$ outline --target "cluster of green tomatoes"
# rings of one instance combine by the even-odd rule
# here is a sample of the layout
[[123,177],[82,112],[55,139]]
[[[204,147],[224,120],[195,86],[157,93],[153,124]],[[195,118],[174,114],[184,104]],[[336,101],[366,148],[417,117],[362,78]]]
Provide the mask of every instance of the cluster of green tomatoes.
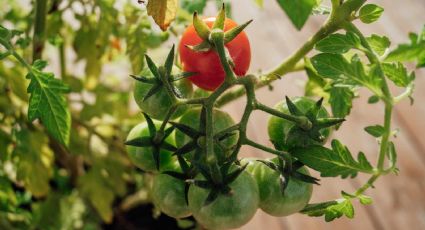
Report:
[[[239,132],[224,132],[235,126],[235,122],[229,114],[217,108],[212,111],[214,140],[214,152],[220,171],[216,172],[209,167],[205,152],[205,112],[202,106],[189,105],[185,104],[176,108],[171,117],[167,117],[173,101],[169,86],[162,85],[158,76],[168,71],[170,76],[174,76],[171,86],[173,91],[182,98],[188,99],[207,96],[209,91],[214,91],[224,80],[224,72],[217,54],[213,49],[201,52],[192,51],[189,46],[199,44],[202,40],[194,27],[190,26],[183,35],[179,49],[180,57],[184,71],[195,73],[188,77],[178,77],[178,69],[166,63],[165,68],[157,68],[147,56],[148,69],[141,72],[135,84],[134,95],[136,101],[145,116],[145,122],[139,124],[130,131],[126,141],[129,158],[138,168],[153,175],[153,183],[149,189],[153,202],[163,213],[174,218],[184,218],[192,215],[206,229],[226,229],[239,227],[247,223],[254,215],[259,208],[272,216],[286,216],[300,211],[306,206],[312,196],[312,185],[318,180],[310,176],[307,169],[295,159],[285,159],[281,156],[269,159],[237,159],[238,149],[234,151],[239,139]],[[323,144],[330,133],[329,127],[314,131],[294,128],[295,123],[275,116],[271,116],[268,125],[269,138],[277,150],[289,152],[299,145]],[[321,106],[321,101],[317,102],[305,97],[284,100],[273,108],[283,113],[308,117],[313,124],[318,118],[329,118],[328,112]],[[250,57],[249,43],[245,34],[241,32],[231,41],[225,44],[233,63],[233,71],[239,76],[243,76],[249,67]],[[224,31],[234,28],[237,24],[227,18],[224,24]],[[216,19],[208,18],[203,20],[210,28]],[[219,175],[221,183],[212,183]],[[301,138],[297,135],[311,136],[306,139]],[[192,83],[199,87],[194,92]],[[304,143],[307,139],[312,143]],[[174,51],[170,55],[173,59]]]

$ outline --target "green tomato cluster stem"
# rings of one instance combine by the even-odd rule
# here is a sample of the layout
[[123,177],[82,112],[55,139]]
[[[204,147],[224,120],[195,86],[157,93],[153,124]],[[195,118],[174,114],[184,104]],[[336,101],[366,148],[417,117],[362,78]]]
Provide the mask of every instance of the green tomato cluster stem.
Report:
[[[206,114],[206,123],[205,127],[206,137],[205,147],[207,156],[207,163],[214,181],[220,183],[222,179],[217,161],[213,151],[214,135],[219,135],[226,132],[239,131],[239,139],[234,151],[238,152],[242,145],[247,145],[283,157],[287,162],[292,160],[289,154],[283,151],[276,150],[255,142],[249,139],[246,134],[247,124],[251,114],[255,110],[259,110],[267,113],[295,123],[301,127],[307,129],[311,128],[311,124],[306,118],[298,117],[283,113],[260,103],[256,99],[255,90],[268,85],[274,81],[279,79],[284,75],[291,72],[300,71],[304,69],[303,58],[313,49],[317,42],[338,30],[343,29],[352,31],[360,37],[362,45],[367,49],[363,50],[371,63],[377,65],[377,70],[383,81],[382,89],[383,95],[377,95],[385,105],[384,132],[380,146],[379,154],[377,164],[369,180],[355,192],[355,196],[361,196],[382,175],[388,174],[391,170],[384,168],[386,153],[388,150],[391,131],[391,118],[394,104],[406,96],[403,94],[395,98],[391,94],[382,69],[380,60],[373,51],[362,33],[350,22],[354,19],[353,14],[367,1],[363,0],[348,0],[343,2],[339,0],[332,0],[332,11],[329,17],[323,25],[307,42],[275,68],[271,70],[259,78],[252,75],[248,75],[242,78],[236,78],[229,63],[224,44],[224,32],[219,29],[214,29],[211,33],[208,39],[214,46],[226,75],[224,83],[208,97],[204,98],[190,99],[176,99],[176,104],[171,109],[161,128],[163,129],[173,113],[178,106],[186,104],[196,104],[204,107]],[[247,102],[242,117],[239,123],[217,134],[214,134],[212,126],[214,122],[212,114],[214,106],[220,107],[246,94]],[[236,89],[230,89],[235,86],[240,86]]]

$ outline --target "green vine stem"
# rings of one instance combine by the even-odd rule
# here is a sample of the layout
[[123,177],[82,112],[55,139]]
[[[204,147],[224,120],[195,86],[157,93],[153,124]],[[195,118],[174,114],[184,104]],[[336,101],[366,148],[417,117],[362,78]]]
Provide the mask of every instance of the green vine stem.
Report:
[[[352,13],[357,11],[367,0],[347,0],[342,5],[336,4],[336,1],[332,1],[333,6],[331,14],[326,21],[314,35],[303,45],[279,65],[265,74],[257,80],[255,87],[257,89],[268,85],[274,81],[291,72],[298,71],[302,65],[300,62],[314,47],[317,42],[338,30],[341,29],[344,23],[351,19]],[[244,88],[238,88],[221,96],[216,105],[220,107],[244,95],[245,93]]]
[[41,59],[42,52],[44,48],[45,38],[45,29],[47,10],[47,0],[36,0],[35,5],[36,5],[35,18],[34,26],[33,47],[33,62],[38,59]]

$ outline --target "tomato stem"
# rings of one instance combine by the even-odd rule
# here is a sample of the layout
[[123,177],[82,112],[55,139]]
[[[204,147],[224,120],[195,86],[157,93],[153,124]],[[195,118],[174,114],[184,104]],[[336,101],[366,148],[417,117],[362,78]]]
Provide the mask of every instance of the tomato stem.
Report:
[[47,0],[36,0],[35,6],[36,5],[35,15],[33,43],[33,62],[38,59],[41,59],[42,52],[44,48],[45,36],[45,28],[47,12]]

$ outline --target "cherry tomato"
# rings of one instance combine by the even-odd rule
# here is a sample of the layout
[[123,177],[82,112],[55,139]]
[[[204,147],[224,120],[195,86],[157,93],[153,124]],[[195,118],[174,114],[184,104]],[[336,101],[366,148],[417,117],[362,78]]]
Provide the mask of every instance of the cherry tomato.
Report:
[[185,182],[181,180],[175,178],[166,174],[159,174],[154,177],[152,188],[151,192],[154,203],[158,206],[163,213],[174,218],[182,218],[187,217],[191,215],[191,213],[185,199]]
[[[301,181],[291,177],[287,186],[282,195],[279,178],[280,174],[262,163],[257,161],[254,159],[243,159],[240,164],[248,164],[247,170],[252,173],[253,177],[255,178],[259,188],[260,200],[259,207],[265,212],[273,216],[286,216],[301,211],[307,204],[311,197],[313,188],[312,184]],[[298,172],[309,175],[308,171],[304,166],[298,170]],[[277,163],[276,159],[270,160]]]
[[[296,144],[291,142],[292,141],[287,141],[288,137],[288,133],[294,125],[292,122],[275,116],[270,116],[268,123],[268,134],[271,141],[275,144],[278,149],[287,150],[292,147],[296,146]],[[310,98],[302,97],[292,99],[292,101],[295,105],[302,113],[306,113],[308,110],[314,106],[316,102]],[[274,106],[274,108],[286,114],[290,114],[289,110],[285,101],[281,101]],[[325,138],[322,143],[318,143],[312,140],[310,144],[321,144],[325,143],[331,132],[331,128],[321,129],[320,132]],[[329,114],[323,106],[319,111],[318,118],[328,118]]]
[[[218,109],[213,109],[213,117],[214,121],[213,126],[213,132],[217,133],[224,130],[229,127],[235,124],[235,123],[231,116],[227,113],[223,111]],[[201,108],[194,108],[189,110],[184,114],[180,117],[179,123],[187,125],[195,129],[195,130],[199,130],[200,118],[201,112]],[[178,130],[176,130],[175,135],[176,145],[178,148],[181,147],[190,141],[191,141],[191,138]],[[238,139],[238,135],[234,135],[220,142],[223,147],[229,148],[236,144]],[[232,152],[221,149],[217,143],[214,148],[216,154],[219,161],[223,160]],[[189,153],[184,155],[190,160],[193,154],[193,153]]]
[[[165,88],[163,87],[156,93],[149,97],[148,99],[144,100],[145,95],[147,94],[152,87],[152,84],[144,83],[136,80],[134,90],[134,98],[137,104],[143,112],[147,113],[151,117],[158,120],[163,120],[172,104],[172,100],[169,95]],[[183,79],[176,82],[175,86],[182,95],[183,97],[187,98],[192,96],[193,90],[192,84],[187,79]],[[171,118],[176,118],[182,115],[187,108],[187,106],[180,106],[175,112]],[[144,69],[140,75],[147,77],[153,77],[152,73],[148,69]]]
[[[190,25],[185,31],[180,42],[179,47],[180,58],[183,66],[184,71],[199,73],[189,78],[194,84],[203,89],[212,91],[219,87],[223,82],[225,77],[225,73],[221,65],[220,60],[216,52],[212,50],[205,52],[195,52],[186,47],[187,44],[192,46],[200,44],[203,40],[197,34],[193,25]],[[241,76],[245,75],[249,67],[251,58],[250,44],[247,36],[244,31],[242,32],[231,41],[225,45],[234,63],[234,71],[237,76]],[[225,21],[224,32],[238,25],[235,22],[227,18]],[[205,18],[204,20],[209,27],[212,27],[216,17]]]
[[[248,172],[242,172],[235,181],[234,181],[229,185],[232,191],[229,195],[219,194],[218,197],[213,202],[205,206],[204,203],[209,193],[209,190],[198,187],[192,184],[189,189],[189,206],[196,220],[203,226],[208,229],[222,229],[237,228],[247,223],[255,214],[259,203],[259,197],[258,188],[256,182]],[[203,179],[203,177],[199,175],[196,179]]]
[[[126,147],[128,155],[132,163],[142,170],[150,172],[156,172],[157,170],[155,161],[152,152],[152,147],[139,147],[131,146],[127,145]],[[128,141],[136,138],[141,137],[149,136],[149,131],[147,123],[143,122],[135,126],[129,133],[126,140]],[[173,162],[172,153],[165,150],[160,150],[160,171],[171,169],[173,166]],[[169,143],[174,144],[174,139],[171,135],[165,140]],[[158,123],[154,124],[158,127],[161,125]]]

